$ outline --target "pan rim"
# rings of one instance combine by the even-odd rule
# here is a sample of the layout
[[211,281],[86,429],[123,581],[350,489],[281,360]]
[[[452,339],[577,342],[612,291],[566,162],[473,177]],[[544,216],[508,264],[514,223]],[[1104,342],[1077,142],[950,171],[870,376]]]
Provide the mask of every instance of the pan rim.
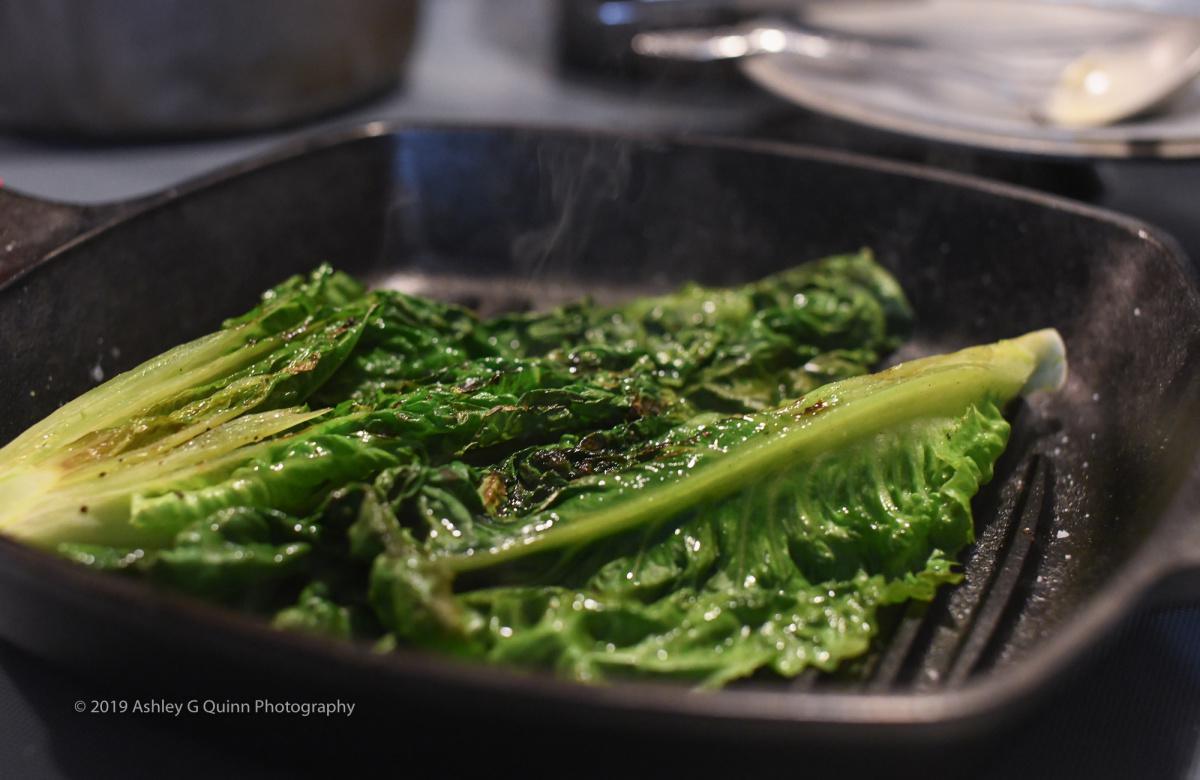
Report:
[[703,133],[595,128],[568,123],[472,122],[397,119],[355,123],[284,141],[269,150],[183,180],[160,191],[132,199],[85,205],[27,195],[11,188],[5,189],[41,203],[90,210],[99,215],[96,224],[60,245],[1,284],[0,291],[8,287],[28,273],[79,244],[135,218],[193,194],[310,154],[354,143],[418,132],[516,133],[601,138],[660,147],[675,146],[725,149],[836,164],[881,173],[949,184],[1114,224],[1161,249],[1192,282],[1193,290],[1200,290],[1200,273],[1176,239],[1166,230],[1133,216],[1019,185],[988,179],[981,176],[936,168],[931,166],[809,144]]

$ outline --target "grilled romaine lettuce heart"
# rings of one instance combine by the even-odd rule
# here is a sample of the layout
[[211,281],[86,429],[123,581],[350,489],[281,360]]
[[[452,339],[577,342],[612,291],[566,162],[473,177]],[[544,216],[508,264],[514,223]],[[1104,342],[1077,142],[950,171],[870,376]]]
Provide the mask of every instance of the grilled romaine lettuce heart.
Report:
[[932,597],[938,584],[955,581],[952,558],[972,537],[970,499],[990,474],[1009,432],[1000,410],[1018,394],[1057,385],[1065,369],[1061,340],[1050,330],[866,375],[909,331],[911,312],[896,281],[865,252],[826,258],[735,289],[687,286],[679,292],[605,308],[584,303],[483,321],[459,307],[389,291],[370,292],[327,267],[267,292],[261,305],[216,333],[165,353],[70,402],[0,450],[0,531],[89,565],[272,617],[282,627],[446,651],[465,658],[557,670],[580,681],[635,676],[676,678],[711,686],[767,668],[787,677],[809,667],[830,670],[868,648],[881,605]]

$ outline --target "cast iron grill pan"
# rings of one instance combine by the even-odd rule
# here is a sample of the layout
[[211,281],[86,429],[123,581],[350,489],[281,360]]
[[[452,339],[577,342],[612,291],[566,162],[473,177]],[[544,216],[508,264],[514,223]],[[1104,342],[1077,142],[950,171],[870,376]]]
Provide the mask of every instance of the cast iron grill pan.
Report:
[[498,722],[600,728],[609,732],[747,738],[778,744],[941,741],[980,732],[1032,701],[1141,601],[1190,587],[1198,566],[1196,448],[1200,411],[1200,299],[1189,264],[1171,240],[1133,220],[1010,187],[837,153],[761,143],[664,139],[528,128],[373,127],[254,162],[138,203],[83,210],[0,191],[0,441],[6,441],[101,376],[111,376],[246,309],[270,284],[327,260],[372,282],[467,303],[485,312],[546,305],[584,293],[603,300],[669,289],[686,280],[732,285],[822,255],[869,246],[899,278],[917,309],[918,332],[896,358],[943,351],[1053,325],[1066,338],[1072,374],[1065,390],[1015,405],[1013,437],[993,480],[975,500],[978,542],[962,558],[965,581],[933,602],[888,611],[877,647],[845,673],[745,681],[719,694],[697,695],[675,686],[634,683],[597,688],[406,652],[381,657],[351,645],[273,631],[252,619],[78,568],[45,554],[0,540],[0,634],[22,648],[88,674],[137,682],[148,690],[321,692],[371,703],[400,722],[418,712],[424,723]]

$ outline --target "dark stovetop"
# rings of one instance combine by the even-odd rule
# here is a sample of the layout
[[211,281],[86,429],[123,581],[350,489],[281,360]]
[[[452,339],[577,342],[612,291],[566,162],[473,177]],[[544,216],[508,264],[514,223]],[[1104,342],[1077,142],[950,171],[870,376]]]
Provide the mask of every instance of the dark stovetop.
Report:
[[[60,200],[98,202],[145,194],[323,128],[379,119],[536,122],[616,128],[747,135],[845,148],[1003,179],[1134,214],[1175,234],[1193,258],[1200,258],[1200,206],[1191,194],[1200,183],[1200,161],[1099,163],[1014,157],[940,145],[862,129],[800,111],[724,75],[702,83],[613,81],[561,73],[555,63],[551,2],[539,0],[489,4],[478,0],[428,4],[424,31],[405,90],[345,114],[302,127],[234,139],[113,145],[0,137],[0,177],[13,189]],[[986,777],[1058,777],[1200,776],[1200,605],[1146,610],[1132,619],[1056,694],[999,743],[980,747],[972,757],[973,773]],[[113,694],[0,643],[0,775],[49,778],[109,776],[136,768],[171,767],[172,776],[256,775],[291,776],[304,767],[302,748],[284,755],[230,744],[167,716],[78,714],[75,702]],[[286,715],[277,728],[288,729]]]

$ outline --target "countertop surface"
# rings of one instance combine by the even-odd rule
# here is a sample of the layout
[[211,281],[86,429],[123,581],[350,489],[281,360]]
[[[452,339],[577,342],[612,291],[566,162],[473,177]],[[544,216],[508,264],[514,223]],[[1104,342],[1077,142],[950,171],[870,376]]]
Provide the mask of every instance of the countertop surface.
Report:
[[[805,113],[743,85],[611,82],[598,77],[565,76],[555,64],[550,3],[531,0],[499,4],[459,0],[431,4],[404,87],[369,104],[301,126],[250,136],[187,142],[110,144],[39,140],[28,136],[0,136],[0,178],[12,189],[55,200],[96,203],[142,196],[309,134],[374,120],[521,122],[689,133],[738,134],[850,148],[1008,180],[1131,212],[1172,231],[1193,257],[1200,257],[1200,205],[1181,195],[1200,182],[1200,168],[1192,160],[1168,164],[1050,161],[975,153],[857,129]],[[1087,665],[1001,743],[978,749],[970,774],[985,777],[1200,777],[1200,605],[1148,608],[1130,619]],[[294,776],[303,765],[284,757],[230,746],[167,717],[76,713],[75,702],[97,696],[96,688],[0,642],[0,775],[10,777],[158,776],[157,768],[170,767],[170,776]],[[288,717],[281,717],[277,728],[288,729]]]

